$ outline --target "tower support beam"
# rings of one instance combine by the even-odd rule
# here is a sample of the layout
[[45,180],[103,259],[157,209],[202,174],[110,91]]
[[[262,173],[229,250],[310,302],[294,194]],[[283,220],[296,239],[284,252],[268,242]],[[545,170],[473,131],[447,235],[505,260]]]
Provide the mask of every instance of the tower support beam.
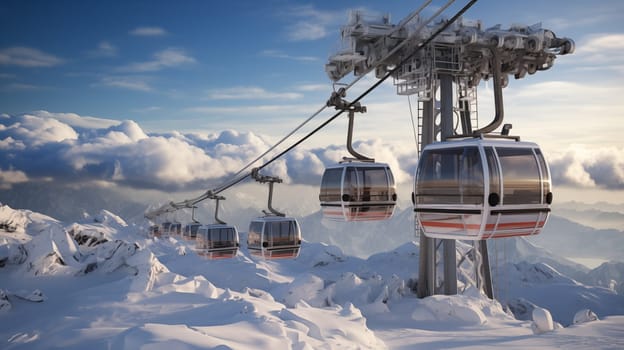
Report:
[[[440,111],[441,133],[441,139],[444,140],[449,137],[454,135],[453,119],[453,76],[449,74],[439,74],[440,90]],[[444,294],[449,295],[453,295],[457,294],[457,271],[456,248],[456,241],[453,239],[444,239],[442,243],[443,248]]]
[[[435,239],[427,237],[420,231],[419,238],[420,253],[419,260],[419,276],[417,290],[417,294],[420,299],[435,294],[436,268],[436,256]],[[435,120],[436,112],[434,99],[418,102],[423,104],[422,124],[422,130],[421,147],[431,143],[435,142],[436,129]]]

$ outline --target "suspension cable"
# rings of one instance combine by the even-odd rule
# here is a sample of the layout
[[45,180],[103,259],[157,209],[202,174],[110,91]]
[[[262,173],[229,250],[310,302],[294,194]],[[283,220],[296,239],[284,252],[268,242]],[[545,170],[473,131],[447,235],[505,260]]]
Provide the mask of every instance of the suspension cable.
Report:
[[[175,207],[181,206],[184,207],[195,204],[208,198],[212,194],[217,194],[239,183],[248,177],[251,173],[247,173],[237,178],[240,175],[258,161],[271,152],[318,115],[328,107],[326,103],[314,113],[280,140],[242,168],[231,176],[231,180],[224,183],[212,190],[207,191],[206,193],[194,199],[183,201],[183,204],[169,203]],[[417,10],[413,12],[396,27],[392,32],[396,32],[405,26],[421,11],[433,1],[427,0]],[[422,23],[414,32],[417,32],[437,17],[442,12],[452,4],[456,0],[449,0],[445,5],[441,7],[427,20]],[[357,77],[350,83],[344,87],[344,91],[346,92],[368,74],[374,67],[370,67],[367,71]],[[390,57],[408,42],[407,38],[385,55],[380,61],[382,61]]]
[[[308,118],[284,137],[260,155],[246,165],[237,172],[232,175],[233,180],[231,185],[225,184],[217,188],[228,188],[235,184],[239,183],[243,179],[247,177],[246,175],[241,179],[236,179],[236,177],[249,168],[259,160],[271,152],[296,132],[304,126],[311,120],[320,114],[328,106],[325,104]],[[415,11],[412,12],[408,17],[404,19],[394,28],[393,33],[398,31],[404,27],[427,6],[433,1],[431,0],[427,0]],[[429,20],[423,22],[414,32],[417,32],[430,22],[455,1],[456,0],[450,0],[428,19]],[[362,74],[358,76],[350,83],[344,87],[345,92],[349,90],[352,87],[371,71],[372,71],[373,67],[369,67],[369,69]],[[385,55],[380,61],[381,62],[390,57],[408,42],[408,38],[407,38]]]
[[[386,74],[355,99],[347,105],[350,107],[357,103],[380,85],[391,76],[403,65],[411,59],[413,55],[420,51],[424,47],[431,43],[435,37],[445,30],[478,1],[476,0],[471,0],[450,19],[430,36],[416,47],[415,50],[408,55],[398,64],[392,69],[386,72]],[[257,168],[261,169],[267,166],[302,143],[334,120],[344,112],[344,110],[340,110],[334,115],[298,141],[262,165]]]
[[[207,191],[206,193],[194,199],[184,201],[179,204],[171,202],[170,204],[173,208],[182,207],[188,207],[208,198],[209,195],[216,195],[243,181],[251,175],[251,171],[243,175],[241,174],[256,162],[276,148],[288,138],[323,111],[327,106],[325,105],[307,119],[277,143],[233,175],[233,179],[212,190]],[[411,59],[413,55],[432,42],[439,34],[445,30],[477,2],[477,0],[471,0],[431,35],[423,41],[409,54],[394,67],[386,72],[383,77],[372,85],[355,99],[349,103],[348,108],[357,103],[384,82],[398,70],[403,65]],[[344,110],[338,110],[335,114],[299,140],[257,168],[259,170],[263,169],[295,148],[329,124],[344,112]],[[421,28],[436,17],[455,0],[448,2],[424,23],[418,28]],[[405,40],[383,58],[385,59],[394,53],[408,41]],[[346,87],[345,90],[351,87],[367,74],[362,74]],[[409,21],[404,21],[403,25],[407,24]]]

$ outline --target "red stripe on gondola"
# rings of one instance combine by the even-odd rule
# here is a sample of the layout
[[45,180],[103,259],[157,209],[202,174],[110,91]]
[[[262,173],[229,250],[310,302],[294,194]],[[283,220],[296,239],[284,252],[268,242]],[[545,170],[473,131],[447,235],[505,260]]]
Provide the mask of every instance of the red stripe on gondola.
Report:
[[[426,227],[454,228],[461,229],[471,229],[476,230],[480,229],[481,225],[479,224],[473,224],[453,223],[449,222],[429,221],[424,221],[420,223]],[[500,223],[498,225],[494,224],[486,224],[486,230],[492,230],[496,227],[497,230],[512,229],[535,229],[535,221],[531,222],[522,222]],[[546,221],[541,221],[537,223],[537,228],[542,228]]]
[[[363,220],[379,219],[383,219],[391,217],[392,212],[383,212],[379,213],[373,212],[361,212],[354,214],[347,214],[346,218],[354,220],[360,219]],[[323,211],[323,214],[328,216],[335,217],[345,217],[344,213],[341,211]]]
[[489,233],[484,233],[483,236],[485,238],[494,238],[509,237],[524,236],[528,236],[538,234],[541,230],[537,229],[539,230],[523,231],[517,232],[503,233],[497,232],[493,234],[491,232]]
[[279,259],[292,258],[297,256],[298,254],[298,252],[296,251],[292,251],[288,252],[288,251],[285,252],[273,251],[268,258],[269,259]]

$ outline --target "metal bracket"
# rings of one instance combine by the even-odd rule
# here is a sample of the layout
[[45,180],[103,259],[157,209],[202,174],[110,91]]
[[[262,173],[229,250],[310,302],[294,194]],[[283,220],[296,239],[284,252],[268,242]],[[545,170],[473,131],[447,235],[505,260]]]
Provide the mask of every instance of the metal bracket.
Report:
[[367,109],[358,102],[352,103],[344,99],[346,96],[346,92],[345,88],[340,88],[338,91],[334,91],[326,104],[329,107],[333,106],[337,110],[348,111],[348,119],[349,117],[347,140],[346,146],[348,151],[354,158],[342,158],[346,161],[351,160],[356,160],[366,162],[374,162],[374,159],[363,155],[354,150],[352,146],[352,140],[354,120],[354,116],[355,112],[362,113],[366,113]]
[[282,179],[278,177],[268,176],[259,174],[259,168],[253,168],[251,172],[251,177],[255,179],[257,182],[264,183],[268,183],[269,185],[268,203],[267,205],[269,212],[263,210],[264,215],[272,215],[284,217],[286,215],[278,211],[272,207],[273,187],[274,183],[282,183]]
[[192,208],[192,218],[191,218],[193,223],[199,223],[199,221],[195,219],[195,209],[198,207],[194,205],[190,208]]
[[207,198],[216,200],[215,209],[215,213],[214,218],[216,223],[219,224],[225,224],[227,223],[218,218],[219,205],[219,201],[221,200],[225,200],[227,198],[215,194],[211,191],[207,191],[206,196]]

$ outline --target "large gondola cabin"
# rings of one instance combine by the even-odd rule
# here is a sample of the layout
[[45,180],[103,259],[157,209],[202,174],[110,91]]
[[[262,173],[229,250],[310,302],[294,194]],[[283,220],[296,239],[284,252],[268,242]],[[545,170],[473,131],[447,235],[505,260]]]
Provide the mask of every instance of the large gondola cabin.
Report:
[[325,218],[336,221],[369,221],[384,220],[390,218],[393,214],[397,198],[394,178],[388,165],[383,163],[352,161],[346,161],[326,168],[321,181],[321,187],[319,197],[323,214]]
[[247,243],[248,250],[251,255],[267,259],[279,259],[296,258],[299,254],[301,243],[301,233],[299,225],[295,218],[289,217],[268,215],[264,217],[260,217],[252,220],[249,227]]
[[550,172],[541,150],[535,143],[521,142],[517,139],[492,139],[480,137],[440,142],[427,145],[423,150],[417,166],[414,191],[414,209],[418,223],[425,235],[432,238],[476,240],[517,236],[526,236],[539,234],[546,222],[549,215],[552,198]]

